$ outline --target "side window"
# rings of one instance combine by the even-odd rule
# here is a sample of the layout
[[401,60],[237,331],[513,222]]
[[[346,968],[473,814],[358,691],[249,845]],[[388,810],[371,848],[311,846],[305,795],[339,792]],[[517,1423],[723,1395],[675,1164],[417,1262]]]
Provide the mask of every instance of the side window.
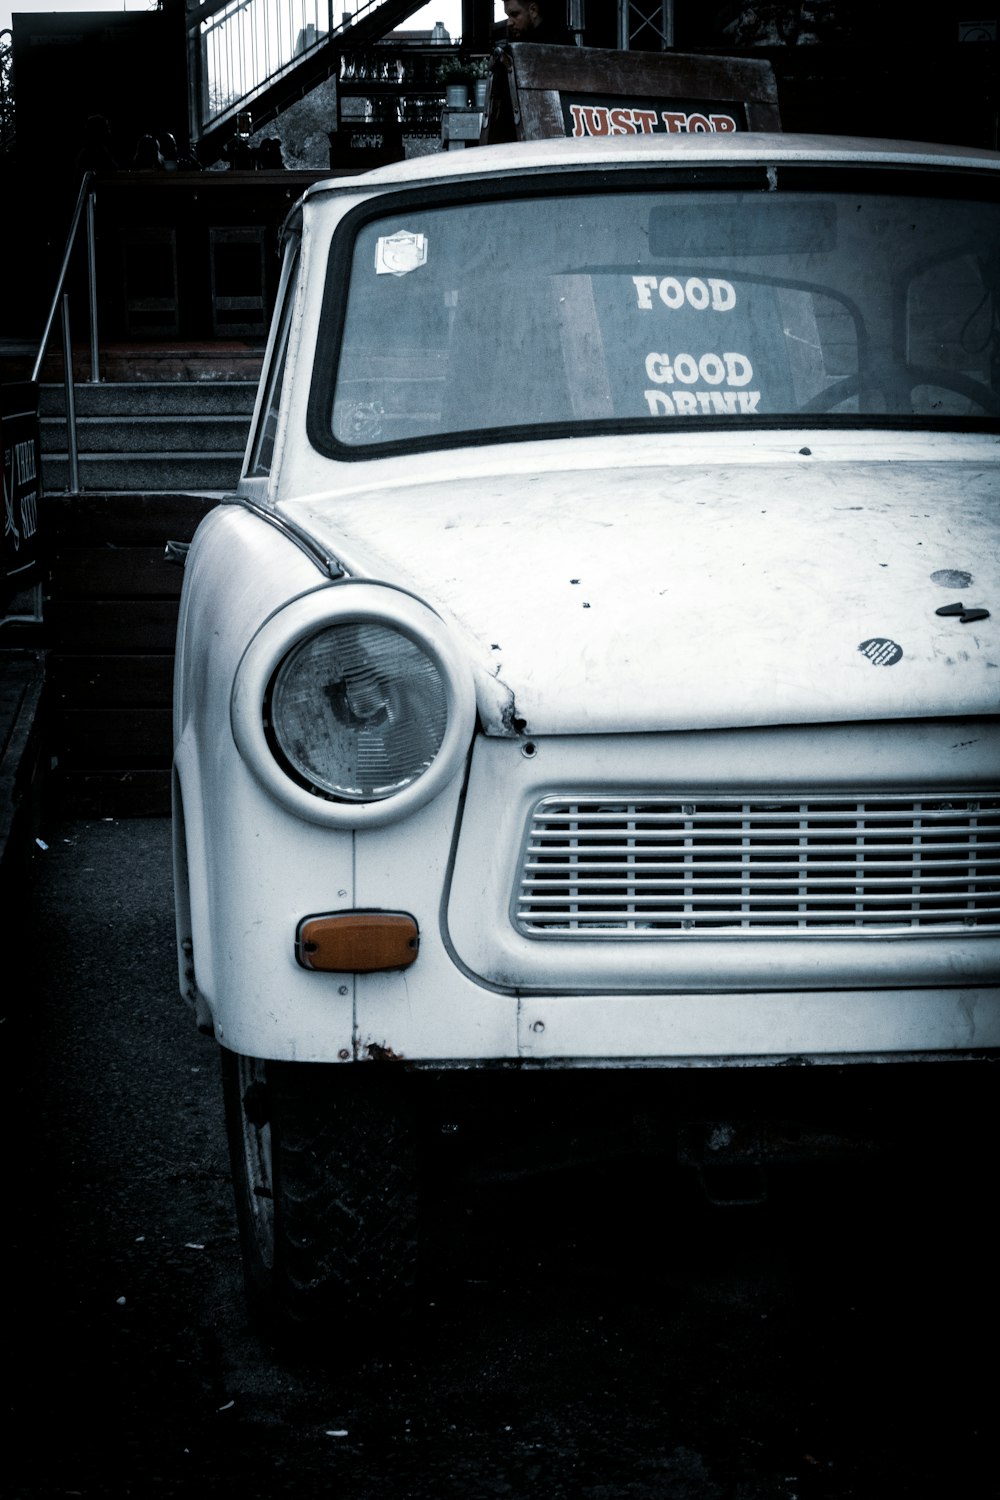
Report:
[[251,478],[267,477],[271,471],[279,407],[284,380],[285,368],[298,261],[297,248],[286,264],[279,295],[281,299],[276,335],[272,346],[264,399],[260,406],[257,427],[254,435],[247,474]]

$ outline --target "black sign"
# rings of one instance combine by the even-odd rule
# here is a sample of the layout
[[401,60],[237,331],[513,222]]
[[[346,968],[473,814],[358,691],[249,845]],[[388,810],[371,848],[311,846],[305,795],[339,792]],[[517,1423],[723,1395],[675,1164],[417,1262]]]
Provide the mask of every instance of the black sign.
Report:
[[331,167],[368,169],[403,159],[404,153],[401,125],[393,122],[378,122],[351,121],[342,123],[337,131],[329,133]]
[[39,474],[38,393],[36,384],[26,382],[0,386],[0,425],[3,453],[3,604],[5,609],[14,595],[38,582],[40,575],[38,520],[40,487]]
[[561,93],[560,98],[566,136],[578,138],[677,133],[729,133],[748,130],[744,103],[734,101],[648,98]]

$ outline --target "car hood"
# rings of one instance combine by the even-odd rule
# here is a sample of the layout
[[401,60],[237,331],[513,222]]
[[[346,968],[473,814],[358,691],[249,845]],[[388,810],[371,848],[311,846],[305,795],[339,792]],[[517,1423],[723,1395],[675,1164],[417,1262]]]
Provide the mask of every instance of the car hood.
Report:
[[[995,445],[977,452],[986,461],[820,462],[806,449],[792,462],[689,462],[680,467],[574,467],[466,477],[304,498],[282,506],[355,574],[380,579],[417,594],[464,634],[476,673],[481,717],[488,732],[537,734],[645,731],[995,713],[1000,705],[1000,564],[996,545],[1000,472]],[[959,604],[988,609],[989,618],[966,621],[938,609]]]

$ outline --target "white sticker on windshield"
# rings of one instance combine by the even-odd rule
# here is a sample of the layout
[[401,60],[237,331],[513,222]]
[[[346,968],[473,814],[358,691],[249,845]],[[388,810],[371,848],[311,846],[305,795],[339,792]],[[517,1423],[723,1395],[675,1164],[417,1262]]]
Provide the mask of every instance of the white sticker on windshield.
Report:
[[405,275],[425,264],[427,259],[427,242],[424,234],[399,231],[391,236],[379,237],[376,244],[375,267],[376,274]]

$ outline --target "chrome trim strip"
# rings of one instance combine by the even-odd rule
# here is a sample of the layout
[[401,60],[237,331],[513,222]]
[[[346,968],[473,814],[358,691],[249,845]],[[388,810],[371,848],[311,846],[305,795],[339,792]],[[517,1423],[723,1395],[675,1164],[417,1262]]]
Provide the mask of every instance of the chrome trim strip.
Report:
[[326,577],[332,580],[344,579],[350,576],[347,570],[337,558],[320,546],[315,537],[309,531],[293,522],[286,516],[282,515],[242,494],[233,494],[225,497],[220,503],[240,505],[262,522],[275,528],[309,557]]

